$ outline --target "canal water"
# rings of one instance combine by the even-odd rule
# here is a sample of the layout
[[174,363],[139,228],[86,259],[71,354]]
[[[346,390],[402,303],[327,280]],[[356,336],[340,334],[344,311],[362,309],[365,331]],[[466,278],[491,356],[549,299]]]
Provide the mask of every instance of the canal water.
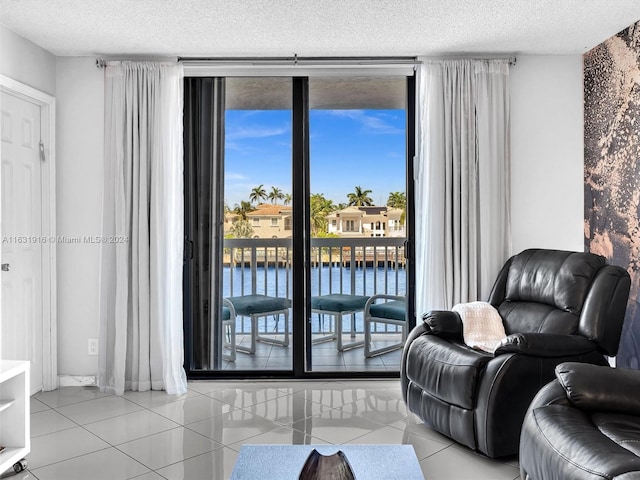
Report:
[[[406,270],[402,268],[397,269],[380,267],[365,267],[355,268],[334,266],[324,266],[311,268],[311,296],[341,293],[371,296],[377,294],[406,295]],[[256,288],[254,293],[291,298],[292,286],[291,270],[283,267],[257,267],[254,275],[251,268],[229,267],[223,267],[223,297],[247,295],[252,294],[252,276],[255,275]],[[260,321],[260,331],[282,331],[282,321],[277,326],[274,318],[267,318]],[[363,322],[362,313],[357,313],[356,318],[356,332],[363,332]],[[238,322],[238,332],[250,330],[248,319],[244,319],[244,325]],[[344,331],[349,331],[349,322],[344,322]],[[313,330],[317,330],[318,322],[313,322]]]
[[[348,267],[328,266],[311,268],[311,294],[315,296],[336,293],[367,295],[386,293],[396,295],[406,295],[406,270],[380,267],[376,268],[370,267],[352,269]],[[257,267],[255,273],[256,286],[255,293],[291,298],[292,285],[291,270],[283,267]],[[223,297],[252,294],[252,269],[248,267],[244,268],[236,267],[223,267]]]

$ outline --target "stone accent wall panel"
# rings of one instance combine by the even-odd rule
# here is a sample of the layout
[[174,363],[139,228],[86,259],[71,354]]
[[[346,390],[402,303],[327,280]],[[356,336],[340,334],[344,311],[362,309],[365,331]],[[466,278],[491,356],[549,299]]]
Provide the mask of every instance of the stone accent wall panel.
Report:
[[617,361],[617,366],[640,369],[640,87],[640,21],[594,48],[584,55],[584,80],[585,218],[585,249],[605,256],[612,263],[627,269],[632,277],[631,291]]

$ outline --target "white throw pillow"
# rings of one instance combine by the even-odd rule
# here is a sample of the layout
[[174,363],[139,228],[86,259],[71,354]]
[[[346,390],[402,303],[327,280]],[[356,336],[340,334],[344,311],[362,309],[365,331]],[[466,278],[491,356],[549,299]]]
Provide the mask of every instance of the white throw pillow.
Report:
[[463,336],[465,344],[473,348],[479,349],[490,353],[494,353],[500,342],[506,335],[501,317],[496,309],[489,303],[476,301],[478,302],[463,303],[455,305],[452,310],[460,315],[463,325]]

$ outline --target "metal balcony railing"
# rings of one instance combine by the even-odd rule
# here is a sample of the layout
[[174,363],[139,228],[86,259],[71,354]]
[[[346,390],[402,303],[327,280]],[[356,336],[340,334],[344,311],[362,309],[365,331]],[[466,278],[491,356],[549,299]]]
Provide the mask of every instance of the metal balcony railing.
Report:
[[[355,238],[312,238],[311,243],[310,265],[311,275],[311,296],[339,293],[371,296],[377,294],[406,295],[406,267],[403,237],[359,237]],[[224,239],[223,297],[257,294],[291,298],[292,292],[292,239]],[[362,322],[356,319],[356,331],[362,334]],[[274,328],[266,319],[263,327],[266,332]],[[238,334],[246,331],[244,325],[238,325]]]

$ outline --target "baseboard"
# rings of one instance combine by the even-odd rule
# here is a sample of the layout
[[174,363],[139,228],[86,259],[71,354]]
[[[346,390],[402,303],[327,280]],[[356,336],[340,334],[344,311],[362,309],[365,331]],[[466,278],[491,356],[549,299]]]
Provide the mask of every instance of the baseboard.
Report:
[[86,376],[64,375],[58,375],[58,381],[59,387],[63,387],[74,386],[76,387],[81,386],[96,386],[97,384],[95,376]]

